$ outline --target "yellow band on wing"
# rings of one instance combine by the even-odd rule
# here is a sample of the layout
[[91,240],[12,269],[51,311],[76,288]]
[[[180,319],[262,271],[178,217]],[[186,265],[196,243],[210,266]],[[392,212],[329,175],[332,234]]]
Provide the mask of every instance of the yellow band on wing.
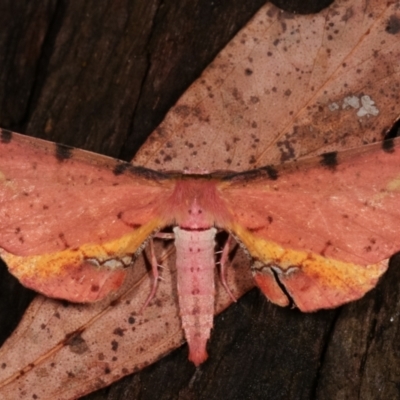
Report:
[[[78,248],[65,250],[53,253],[30,256],[17,256],[7,252],[0,248],[0,256],[6,263],[11,273],[22,281],[34,275],[36,279],[44,280],[48,277],[53,276],[62,275],[65,268],[72,266],[78,266],[83,263],[93,261],[94,266],[99,265],[99,268],[109,260],[118,259],[122,260],[127,255],[134,255],[143,243],[160,225],[160,221],[156,219],[147,224],[142,226],[119,238],[102,244],[84,244]],[[112,268],[113,263],[109,262],[106,267]]]
[[[232,224],[231,230],[234,234],[246,247],[251,255],[266,267],[274,270],[280,283],[284,286],[299,308],[304,311],[312,311],[321,308],[330,308],[361,297],[376,285],[379,278],[387,269],[387,259],[378,263],[369,265],[360,265],[327,258],[321,255],[311,252],[290,249],[286,249],[275,243],[258,237],[238,224]],[[262,281],[263,269],[262,267],[252,271],[258,275],[256,281]],[[270,286],[265,275],[265,284]]]

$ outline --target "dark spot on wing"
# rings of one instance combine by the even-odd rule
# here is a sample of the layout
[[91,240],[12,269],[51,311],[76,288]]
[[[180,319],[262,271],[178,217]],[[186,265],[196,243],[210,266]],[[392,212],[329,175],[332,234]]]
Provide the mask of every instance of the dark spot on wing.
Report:
[[231,180],[236,181],[245,181],[249,179],[255,178],[259,176],[258,170],[249,170],[251,171],[247,171],[236,173],[232,173],[221,177],[222,180],[227,180],[227,181]]
[[253,73],[253,72],[250,68],[246,68],[245,71],[245,75],[248,76],[252,75]]
[[0,142],[3,143],[9,143],[12,139],[12,132],[8,130],[2,129],[0,131]]
[[63,244],[66,249],[70,247],[70,246],[67,241],[65,237],[64,233],[60,232],[58,236],[60,240]]
[[90,287],[91,292],[95,292],[94,293],[99,291],[100,289],[99,285],[92,284],[91,289]]
[[385,152],[389,153],[393,153],[394,151],[394,143],[393,139],[387,139],[389,140],[384,140],[382,143],[382,150]]
[[279,176],[278,173],[278,172],[274,167],[270,166],[266,166],[261,168],[260,169],[260,170],[265,171],[268,175],[268,177],[272,180],[277,180]]
[[394,15],[391,15],[389,19],[385,29],[386,32],[390,34],[396,34],[400,32],[400,20],[398,16]]
[[264,230],[264,226],[257,226],[259,227],[249,228],[248,227],[248,231],[252,233],[256,233],[262,230],[263,228]]
[[260,168],[242,172],[234,173],[228,173],[220,177],[221,180],[230,181],[228,180],[238,181],[242,181],[246,182],[246,181],[255,179],[260,178],[265,178],[265,174],[271,180],[277,180],[279,176],[278,170],[274,167],[269,165]]
[[321,250],[320,255],[325,257],[326,253],[326,252],[330,246],[331,247],[332,247],[332,243],[329,239],[325,244],[324,248]]
[[131,164],[123,162],[119,163],[115,166],[113,171],[114,175],[120,175],[124,173],[126,172],[124,171],[129,171],[129,169],[131,166]]
[[56,143],[56,152],[55,157],[56,155],[57,160],[61,162],[68,159],[72,157],[73,148],[72,147],[61,144]]
[[144,178],[152,180],[163,180],[169,178],[168,174],[167,174],[146,168],[138,166],[134,166],[127,162],[118,162],[113,170],[114,175],[119,175],[128,173],[143,177]]
[[335,169],[338,164],[337,157],[337,152],[330,152],[321,155],[321,162],[320,160],[321,165],[333,170]]

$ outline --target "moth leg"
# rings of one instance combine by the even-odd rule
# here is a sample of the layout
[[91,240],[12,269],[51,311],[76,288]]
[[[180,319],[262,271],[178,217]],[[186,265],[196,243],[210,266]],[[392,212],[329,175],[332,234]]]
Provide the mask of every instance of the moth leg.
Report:
[[174,233],[158,232],[153,236],[158,239],[171,240],[175,238],[175,237]]
[[220,262],[220,279],[223,286],[230,297],[235,303],[237,300],[235,296],[232,293],[227,283],[226,278],[226,265],[228,262],[230,245],[232,236],[229,234],[228,238],[225,243],[223,248],[221,257]]
[[151,300],[152,300],[156,293],[158,285],[158,282],[160,278],[158,270],[159,265],[158,265],[155,253],[153,239],[151,238],[149,242],[150,244],[150,260],[152,268],[152,274],[153,280],[151,292],[145,302],[140,311],[140,313],[145,309]]

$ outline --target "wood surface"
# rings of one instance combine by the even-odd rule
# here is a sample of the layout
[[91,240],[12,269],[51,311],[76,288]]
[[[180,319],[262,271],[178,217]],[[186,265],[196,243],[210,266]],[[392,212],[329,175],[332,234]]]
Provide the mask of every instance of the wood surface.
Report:
[[[260,0],[230,1],[167,0],[51,1],[32,2],[19,0],[5,0],[0,6],[0,126],[13,130],[129,160],[178,98],[241,27],[245,24],[264,2]],[[392,399],[400,397],[400,358],[398,342],[400,299],[400,260],[393,257],[392,264],[377,288],[358,301],[334,310],[303,314],[296,310],[282,309],[269,303],[256,288],[216,319],[209,347],[210,359],[197,370],[187,359],[187,347],[183,346],[155,364],[108,387],[83,397],[88,400],[147,399]],[[2,264],[0,275],[0,342],[4,341],[13,331],[34,294],[20,286]],[[322,7],[322,1],[281,1],[276,4],[290,11],[309,12]]]

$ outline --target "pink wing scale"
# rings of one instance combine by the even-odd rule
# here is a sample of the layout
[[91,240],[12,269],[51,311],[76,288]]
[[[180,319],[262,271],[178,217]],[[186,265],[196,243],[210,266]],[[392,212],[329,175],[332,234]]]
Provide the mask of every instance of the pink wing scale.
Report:
[[9,252],[20,255],[30,255],[54,252],[79,246],[86,243],[103,243],[117,238],[132,231],[136,227],[144,224],[160,215],[159,211],[173,186],[172,180],[160,182],[131,174],[115,174],[112,169],[118,164],[112,159],[75,149],[71,149],[71,157],[60,161],[56,156],[56,144],[28,138],[12,133],[11,142],[5,143],[0,141],[0,225],[1,234],[0,246]]
[[[107,263],[122,259],[126,252],[132,256],[152,231],[166,224],[160,217],[160,209],[173,187],[173,180],[159,181],[138,174],[118,172],[119,163],[112,159],[80,150],[61,147],[51,143],[0,130],[0,254],[7,263],[11,272],[25,285],[48,296],[82,302],[98,300],[119,287],[123,281],[126,274],[122,267],[108,268]],[[88,244],[104,245],[102,258],[96,261],[96,254],[88,254]],[[117,240],[130,234],[135,240]]]
[[250,252],[256,259],[253,269],[254,278],[259,287],[270,300],[279,305],[288,305],[287,293],[302,311],[312,311],[322,308],[330,308],[359,298],[375,286],[380,276],[386,271],[389,257],[400,250],[398,227],[400,223],[400,139],[392,140],[393,147],[384,151],[377,144],[341,154],[333,164],[322,166],[314,160],[283,166],[281,171],[269,171],[270,176],[246,181],[239,177],[225,187],[221,186],[222,197],[226,200],[235,221],[231,229],[245,244]]
[[346,159],[338,158],[338,165],[324,168],[315,161],[305,165],[299,162],[290,173],[283,172],[275,181],[265,178],[248,182],[238,181],[221,188],[221,197],[226,201],[235,221],[249,230],[258,237],[271,240],[284,247],[300,250],[308,250],[326,257],[362,265],[372,264],[384,260],[399,250],[399,238],[398,229],[400,222],[399,204],[400,200],[400,142],[397,138],[392,152],[381,151],[376,145],[368,146],[358,154],[349,153]]

